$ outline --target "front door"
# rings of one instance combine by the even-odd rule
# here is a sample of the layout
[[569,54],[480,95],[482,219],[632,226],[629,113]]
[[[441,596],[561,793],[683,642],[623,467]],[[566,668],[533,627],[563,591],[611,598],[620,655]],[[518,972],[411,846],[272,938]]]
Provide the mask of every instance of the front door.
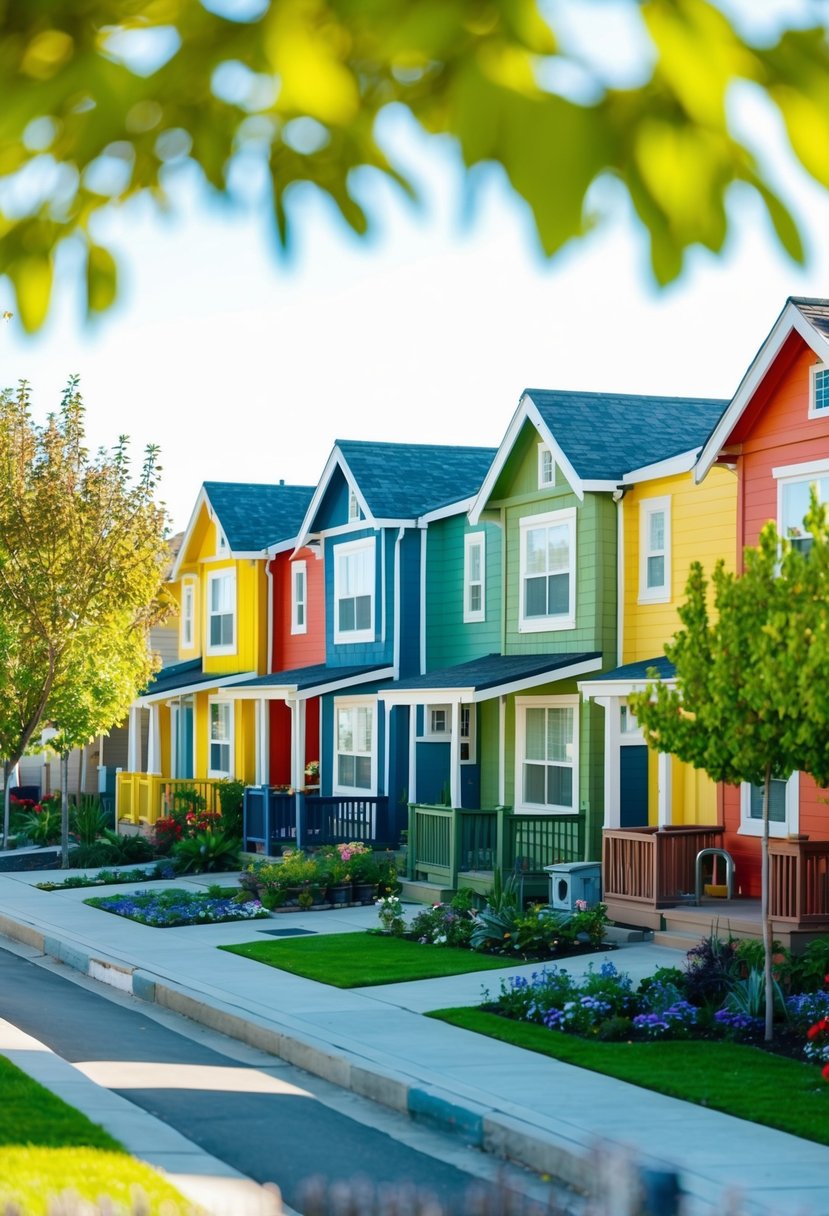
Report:
[[183,698],[180,703],[177,719],[176,758],[176,771],[174,777],[182,779],[192,779],[194,775],[194,706],[192,698]]
[[644,827],[648,825],[648,749],[646,745],[635,744],[620,747],[620,828]]

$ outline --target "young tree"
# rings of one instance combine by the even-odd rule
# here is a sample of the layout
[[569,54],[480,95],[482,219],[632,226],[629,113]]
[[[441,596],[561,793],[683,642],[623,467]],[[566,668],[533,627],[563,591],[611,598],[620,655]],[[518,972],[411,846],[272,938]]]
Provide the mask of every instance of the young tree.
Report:
[[[621,86],[617,70],[586,54],[555,7],[538,0],[495,0],[484,6],[464,0],[265,0],[257,6],[147,0],[52,0],[46,5],[14,0],[3,5],[0,96],[9,99],[0,133],[0,161],[12,206],[0,209],[0,264],[12,283],[23,325],[36,330],[48,315],[57,245],[68,239],[85,254],[85,295],[90,313],[108,308],[116,296],[116,259],[95,238],[98,215],[141,193],[146,208],[179,206],[170,173],[184,163],[198,169],[204,190],[250,204],[252,183],[262,182],[254,203],[273,219],[282,244],[305,211],[303,183],[321,190],[354,232],[364,235],[374,222],[366,201],[366,170],[415,194],[412,170],[384,139],[383,111],[405,109],[428,135],[452,139],[467,170],[489,162],[502,166],[509,186],[528,208],[543,252],[550,256],[602,218],[589,192],[596,179],[609,174],[621,184],[649,238],[654,275],[663,284],[681,273],[686,250],[696,243],[719,252],[734,221],[725,203],[734,182],[757,194],[781,245],[797,261],[805,256],[796,220],[778,195],[775,178],[734,116],[732,93],[742,85],[766,96],[796,159],[815,180],[829,187],[829,44],[817,12],[811,29],[790,14],[780,16],[775,36],[730,19],[731,5],[703,0],[623,0],[631,41],[641,44],[641,73]],[[615,194],[604,212],[615,216]],[[72,261],[83,276],[84,258]]]
[[824,511],[813,492],[811,508],[805,522],[812,542],[796,549],[779,537],[773,523],[763,528],[758,547],[745,549],[742,574],[729,573],[720,561],[713,572],[713,613],[709,607],[708,585],[699,562],[692,566],[680,615],[684,627],[664,649],[676,669],[676,688],[657,683],[629,699],[648,742],[655,749],[672,754],[728,784],[750,783],[763,786],[762,841],[762,920],[765,960],[766,1038],[771,1040],[773,1011],[772,944],[769,910],[769,794],[771,778],[787,779],[796,769],[811,774],[821,787],[829,782],[829,536]]
[[7,776],[3,834],[8,835],[8,774],[47,721],[60,731],[64,749],[83,743],[124,718],[133,696],[155,670],[147,639],[149,627],[167,614],[160,587],[166,557],[164,508],[154,501],[158,470],[156,449],[149,448],[138,480],[132,483],[125,437],[120,438],[112,452],[100,451],[92,457],[84,444],[84,412],[76,378],[72,378],[58,410],[41,427],[33,421],[28,385],[0,394],[0,697],[0,748]]

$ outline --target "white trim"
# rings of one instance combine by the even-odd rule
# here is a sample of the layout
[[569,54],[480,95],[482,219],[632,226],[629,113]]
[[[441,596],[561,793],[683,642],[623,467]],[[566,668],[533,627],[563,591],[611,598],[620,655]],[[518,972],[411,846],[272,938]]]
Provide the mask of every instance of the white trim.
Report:
[[400,635],[401,629],[400,555],[400,548],[405,530],[401,527],[398,531],[394,548],[393,585],[393,658],[394,678],[399,679],[401,639]]
[[349,485],[348,497],[347,520],[350,524],[363,519],[361,511],[360,502],[355,488]]
[[530,421],[553,454],[555,462],[573,491],[581,501],[584,496],[583,484],[572,465],[543,420],[529,393],[525,392],[522,396],[480,489],[469,512],[471,525],[476,526],[480,521],[480,517],[492,495],[494,487],[513,448],[521,429],[526,421]]
[[[379,641],[381,645],[385,645],[387,633],[387,568],[386,537],[384,529],[374,533],[375,544],[379,545],[380,555],[380,634]],[[374,612],[374,603],[372,603],[372,627],[376,619]],[[376,640],[372,636],[369,640]]]
[[[376,602],[377,594],[376,562],[377,536],[371,535],[351,542],[347,542],[332,547],[333,573],[333,639],[335,644],[344,644],[375,641]],[[342,631],[339,626],[339,600],[338,587],[340,580],[340,559],[360,552],[370,553],[370,624],[367,628]]]
[[631,485],[641,482],[690,472],[693,468],[701,449],[698,447],[669,458],[628,471],[623,476],[622,485]]
[[[556,483],[555,472],[555,460],[551,449],[543,441],[539,441],[537,445],[537,488],[540,490],[554,488]],[[545,471],[544,467],[545,461],[545,456],[549,456],[550,462],[550,474],[549,478],[544,478]]]
[[[208,572],[206,584],[205,611],[204,627],[205,631],[205,654],[213,656],[234,655],[237,651],[237,633],[238,603],[236,569],[234,565]],[[213,645],[210,640],[212,616],[228,616],[226,612],[214,614],[211,610],[212,588],[218,580],[229,578],[231,583],[232,615],[232,639],[230,643]]]
[[[441,703],[430,702],[423,705],[423,732],[418,738],[419,742],[446,742],[450,739],[453,705],[449,701]],[[445,711],[445,725],[443,730],[434,730],[432,724],[432,714],[437,711]]]
[[180,576],[180,571],[185,559],[185,555],[191,535],[196,523],[202,505],[206,505],[210,519],[214,517],[214,511],[208,500],[204,485],[201,485],[196,501],[186,528],[168,580],[170,582],[176,582]]
[[[670,602],[672,597],[671,576],[671,495],[642,499],[639,503],[639,577],[638,604],[658,604]],[[650,523],[652,516],[661,513],[664,517],[664,529],[663,548],[661,552],[655,552],[650,550]],[[652,587],[648,587],[648,560],[651,556],[663,558],[663,583]]]
[[[308,627],[307,619],[308,613],[308,593],[307,562],[303,560],[297,560],[290,563],[291,615],[291,635],[306,635]],[[297,580],[301,575],[303,594],[301,600],[297,593]],[[302,622],[298,620],[300,605],[302,609]]]
[[[307,509],[296,538],[295,549],[297,550],[303,547],[313,533],[313,523],[335,470],[340,468],[350,493],[353,489],[365,519],[358,522],[363,526],[373,518],[366,502],[350,470],[347,461],[336,443],[330,454],[318,484]],[[354,527],[354,522],[346,526]]]
[[[464,537],[463,598],[463,623],[483,622],[486,618],[486,534],[484,530],[466,533]],[[479,565],[480,578],[475,581],[480,588],[480,606],[477,610],[470,608],[469,603],[471,589],[473,584],[470,578],[471,562],[471,550],[478,546],[480,550]]]
[[460,809],[462,800],[461,791],[459,730],[459,705],[456,701],[451,708],[450,766],[450,802],[452,807]]
[[501,695],[498,699],[498,747],[499,751],[498,760],[498,792],[499,806],[504,806],[506,802],[506,772],[505,768],[506,746],[506,695]]
[[616,656],[617,666],[622,666],[624,659],[625,598],[625,537],[624,494],[616,500],[617,516],[617,577],[616,600],[616,623],[617,633]]
[[474,495],[456,502],[439,507],[420,516],[417,521],[418,526],[423,526],[449,518],[456,515],[468,513],[475,501]]
[[[256,700],[262,697],[268,700],[307,700],[347,688],[357,687],[363,684],[393,678],[393,668],[389,666],[368,671],[359,675],[352,675],[339,679],[335,678],[336,667],[329,668],[331,678],[325,683],[299,689],[296,685],[279,685],[259,686],[251,688],[233,688],[232,695],[226,699],[239,700]],[[234,677],[234,682],[255,679],[258,673],[252,672],[242,677]]]
[[[769,837],[782,838],[799,832],[799,811],[800,807],[799,790],[799,771],[794,771],[786,782],[785,805],[786,818],[784,822],[769,822]],[[763,819],[749,817],[750,799],[750,785],[744,782],[740,787],[740,826],[737,834],[757,837],[763,835]]]
[[829,374],[829,368],[826,361],[815,363],[810,367],[809,388],[808,419],[817,419],[829,417],[829,406],[819,411],[815,406],[816,389],[815,382],[818,373],[825,373]]
[[788,300],[777,320],[745,374],[736,392],[703,448],[695,468],[695,482],[700,483],[714,463],[759,385],[792,332],[797,332],[821,360],[829,363],[829,341],[804,318],[796,304],[792,300]]
[[[519,582],[518,633],[561,631],[574,628],[576,621],[577,539],[576,508],[567,508],[562,510],[535,515],[522,516],[519,520]],[[526,536],[530,530],[565,524],[569,529],[568,610],[566,614],[550,614],[543,616],[525,616],[525,581],[529,576],[526,570]]]
[[408,730],[408,801],[415,804],[417,800],[417,734],[416,730],[417,720],[416,706],[409,707]]
[[[580,700],[578,695],[542,697],[515,697],[515,762],[514,785],[514,808],[515,812],[551,815],[574,815],[579,813],[579,739],[580,727],[579,712]],[[570,707],[573,711],[573,727],[572,754],[568,762],[544,761],[545,766],[549,764],[570,768],[572,775],[572,807],[547,803],[539,804],[525,802],[523,795],[523,768],[525,761],[526,709],[553,709]]]
[[[181,650],[192,650],[197,648],[196,629],[196,610],[198,583],[198,577],[194,574],[188,574],[181,577],[181,616],[180,621],[179,644]],[[188,622],[188,614],[185,607],[189,598],[190,604],[189,618],[190,634],[190,641],[186,640],[186,626]]]
[[[776,522],[779,535],[790,542],[809,538],[811,534],[803,530],[800,536],[789,535],[783,519],[784,494],[787,487],[798,485],[816,485],[821,480],[829,476],[829,460],[819,460],[786,467],[782,466],[772,469],[772,475],[777,483],[777,515]],[[818,498],[820,502],[828,501],[821,498],[818,485]],[[798,526],[802,527],[803,519]]]
[[384,779],[383,792],[388,798],[390,779],[390,753],[391,749],[388,745],[388,741],[391,737],[391,718],[392,706],[387,703],[384,707],[384,722],[385,726],[384,735],[386,742],[384,749]]
[[805,480],[811,475],[829,475],[829,458],[786,466],[779,466],[772,468],[772,477],[776,480],[787,480],[792,481]]
[[599,670],[603,664],[601,656],[562,667],[519,678],[483,689],[477,689],[470,686],[378,690],[377,697],[395,704],[451,703],[455,701],[478,703],[548,684],[553,684]]
[[419,583],[420,608],[419,623],[419,674],[425,674],[427,661],[427,566],[428,528],[418,524],[420,531],[420,560]]
[[274,646],[274,574],[272,564],[273,559],[269,557],[266,563],[267,593],[267,628],[268,632],[267,641],[267,672],[271,672],[273,668]]
[[673,758],[670,753],[659,752],[657,758],[657,828],[664,828],[672,824],[672,792]]
[[162,775],[161,754],[160,715],[160,705],[156,702],[149,707],[147,767],[147,774]]
[[633,680],[606,680],[600,679],[589,681],[580,681],[578,685],[580,692],[586,701],[593,699],[600,703],[599,698],[616,697],[624,698],[635,692],[645,691],[654,684],[664,684],[668,689],[676,688],[676,680],[674,676],[667,679],[650,679],[644,678]]
[[[377,792],[377,697],[364,699],[350,698],[335,698],[333,705],[333,754],[332,795],[353,795],[376,796]],[[339,767],[338,762],[338,710],[357,708],[369,709],[371,716],[370,787],[341,785],[337,780]],[[362,756],[366,754],[355,750],[344,755]]]
[[192,694],[231,686],[238,683],[255,679],[258,674],[255,670],[228,676],[223,676],[217,673],[215,679],[203,680],[154,694],[150,693],[137,697],[133,703],[139,707],[148,706],[156,702],[165,702],[172,699]]
[[[209,778],[227,778],[231,781],[234,777],[235,739],[235,713],[233,703],[210,695],[208,699],[207,728],[208,732],[207,745],[207,774]],[[229,738],[225,740],[216,740],[219,746],[228,746],[228,770],[213,768],[211,764],[211,752],[213,743],[212,732],[212,716],[214,708],[227,709],[227,720],[229,724]]]

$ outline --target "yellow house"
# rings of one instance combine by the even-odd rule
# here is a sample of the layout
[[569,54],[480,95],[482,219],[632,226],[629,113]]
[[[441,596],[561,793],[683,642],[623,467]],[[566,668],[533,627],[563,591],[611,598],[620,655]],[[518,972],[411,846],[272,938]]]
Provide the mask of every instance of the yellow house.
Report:
[[152,823],[165,811],[176,788],[194,785],[212,808],[215,804],[217,783],[236,779],[251,784],[267,781],[268,762],[267,735],[258,702],[231,699],[232,685],[267,673],[272,620],[267,546],[296,536],[314,487],[207,482],[202,486],[170,577],[170,589],[178,603],[178,662],[163,669],[133,705],[130,715],[128,771],[119,774],[117,788],[118,818]]
[[669,756],[649,750],[627,703],[628,694],[646,687],[648,671],[655,668],[663,679],[670,681],[674,671],[664,655],[664,647],[680,626],[677,609],[682,604],[690,565],[699,559],[709,572],[720,557],[733,566],[736,542],[736,477],[732,471],[719,466],[716,479],[695,485],[693,469],[697,454],[697,449],[658,464],[630,472],[620,487],[618,500],[619,666],[599,678],[580,684],[583,694],[605,708],[605,829],[701,825],[718,823],[717,786],[705,774]]

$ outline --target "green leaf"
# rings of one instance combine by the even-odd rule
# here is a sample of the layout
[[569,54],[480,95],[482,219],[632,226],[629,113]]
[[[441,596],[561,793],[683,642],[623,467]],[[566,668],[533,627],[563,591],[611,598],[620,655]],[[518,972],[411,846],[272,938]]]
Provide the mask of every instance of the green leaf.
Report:
[[89,313],[105,311],[112,306],[117,295],[117,266],[111,253],[102,246],[90,244],[88,251],[87,266],[87,304]]
[[34,254],[19,259],[7,267],[7,272],[14,287],[21,321],[25,329],[29,332],[37,331],[44,323],[49,309],[53,279],[53,261],[50,254]]

